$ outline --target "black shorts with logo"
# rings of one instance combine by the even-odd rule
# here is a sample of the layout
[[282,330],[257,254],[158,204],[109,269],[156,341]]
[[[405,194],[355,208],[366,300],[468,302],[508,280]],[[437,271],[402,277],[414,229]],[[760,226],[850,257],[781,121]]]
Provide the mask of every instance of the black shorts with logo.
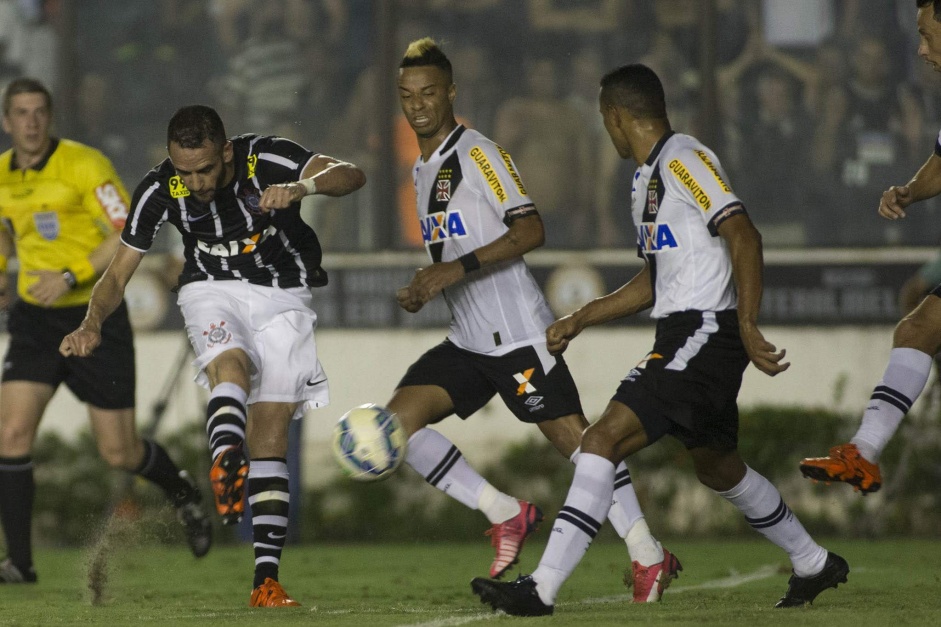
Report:
[[651,443],[668,434],[677,438],[688,448],[706,447],[722,451],[734,450],[737,446],[738,430],[738,414],[737,399],[744,371],[749,361],[741,340],[736,310],[716,312],[689,311],[672,314],[658,321],[653,351],[623,379],[613,399],[629,407],[639,418]]
[[103,409],[123,409],[135,407],[135,358],[132,332],[126,305],[124,301],[102,325],[102,342],[90,357],[64,357],[58,351],[63,337],[79,327],[87,311],[86,305],[54,309],[38,307],[18,300],[11,309],[8,321],[10,343],[3,365],[2,382],[22,380],[49,384],[55,387],[64,382],[81,402]]
[[450,395],[456,415],[465,419],[483,407],[495,394],[499,394],[506,405],[520,421],[531,423],[537,423],[576,413],[581,414],[582,410],[576,386],[563,357],[544,354],[551,368],[546,373],[536,348],[532,346],[523,347],[500,356],[487,356],[462,349],[446,340],[421,356],[407,371],[397,387],[434,385],[442,388]]

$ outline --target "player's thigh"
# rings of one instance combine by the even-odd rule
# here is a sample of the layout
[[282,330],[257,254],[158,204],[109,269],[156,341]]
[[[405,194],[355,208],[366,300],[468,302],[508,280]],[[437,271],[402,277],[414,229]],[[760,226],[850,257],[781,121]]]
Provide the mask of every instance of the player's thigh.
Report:
[[586,418],[581,413],[574,413],[537,423],[540,430],[562,455],[569,458],[580,445],[583,432],[588,428],[589,424]]
[[645,429],[637,415],[632,409],[620,402],[613,400],[608,404],[601,417],[586,430],[581,441],[582,453],[590,453],[604,457],[616,464],[631,454],[647,446],[648,440]]
[[409,414],[403,418],[408,423],[411,433],[429,424],[433,424],[454,413],[464,420],[483,407],[495,394],[496,390],[476,364],[474,355],[458,348],[447,340],[428,350],[410,366],[398,384],[391,405],[404,409]]
[[287,454],[289,429],[291,421],[297,409],[298,403],[268,402],[258,402],[250,405],[248,409],[248,417],[246,427],[246,438],[252,459],[271,457],[285,458]]
[[915,309],[901,320],[895,330],[893,344],[894,348],[913,348],[933,356],[941,350],[941,285],[940,285],[923,299]]
[[385,407],[396,414],[408,438],[417,431],[429,425],[440,421],[454,412],[454,405],[447,391],[442,387],[435,385],[410,385],[396,389]]
[[137,432],[135,418],[135,412],[133,408],[114,409],[106,409],[89,405],[89,416],[92,430],[98,450],[103,459],[112,467],[135,471],[140,465],[143,455],[143,443]]
[[28,455],[31,449],[41,417],[55,392],[55,387],[48,384],[29,381],[4,381],[0,386],[0,456],[13,457]]

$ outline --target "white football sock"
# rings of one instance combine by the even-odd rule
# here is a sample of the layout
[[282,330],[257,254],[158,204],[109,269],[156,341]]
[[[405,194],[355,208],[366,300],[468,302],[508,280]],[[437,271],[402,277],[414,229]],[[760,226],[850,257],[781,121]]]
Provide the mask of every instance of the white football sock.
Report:
[[909,348],[894,348],[890,354],[890,359],[882,379],[874,390],[858,430],[851,442],[856,445],[861,455],[870,462],[877,463],[882,451],[896,431],[905,415],[923,391],[931,370],[932,357],[923,352]]
[[597,534],[611,505],[615,468],[609,460],[594,454],[582,453],[578,459],[574,477],[564,505],[553,524],[548,543],[538,566],[532,575],[540,598],[546,605],[554,605],[556,596],[563,583],[571,574]]
[[511,496],[501,492],[495,488],[490,483],[485,483],[478,499],[478,507],[486,516],[492,524],[500,523],[510,519],[519,514],[522,509],[518,500]]
[[802,525],[786,505],[777,489],[764,477],[747,466],[746,474],[739,484],[730,490],[717,493],[737,507],[745,516],[747,521],[754,529],[787,552],[791,560],[794,573],[800,577],[808,577],[819,573],[825,565],[827,554],[826,550],[814,542]]
[[423,476],[428,483],[472,509],[478,509],[481,494],[487,484],[484,478],[470,467],[457,447],[437,431],[427,428],[423,428],[413,434],[408,442],[406,463]]
[[[663,561],[663,550],[661,545],[652,535],[646,523],[633,486],[631,476],[625,462],[621,461],[615,469],[614,489],[611,507],[608,513],[608,518],[618,534],[625,542],[632,561],[636,561],[643,566],[651,566]],[[577,463],[580,452],[580,447],[569,457],[573,463]]]

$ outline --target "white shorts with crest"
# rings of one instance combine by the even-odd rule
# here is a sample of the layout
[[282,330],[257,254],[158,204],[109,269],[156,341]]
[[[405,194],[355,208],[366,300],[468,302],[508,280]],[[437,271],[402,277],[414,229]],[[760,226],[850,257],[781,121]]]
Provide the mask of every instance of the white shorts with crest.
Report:
[[308,288],[300,287],[287,289],[256,285],[241,281],[200,281],[184,285],[179,291],[178,303],[183,315],[187,334],[197,356],[193,363],[199,371],[194,380],[203,387],[210,388],[205,367],[224,351],[240,347],[251,360],[251,388],[247,403],[266,402],[300,403],[293,417],[298,418],[309,408],[317,408],[330,404],[327,378],[318,359],[314,333],[318,317],[311,307],[312,295]]

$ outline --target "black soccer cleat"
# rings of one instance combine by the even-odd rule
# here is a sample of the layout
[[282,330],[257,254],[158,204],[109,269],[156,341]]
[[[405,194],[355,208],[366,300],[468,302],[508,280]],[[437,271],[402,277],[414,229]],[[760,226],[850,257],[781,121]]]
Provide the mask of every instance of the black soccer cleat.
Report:
[[15,565],[9,557],[0,562],[0,584],[37,583],[37,576],[33,567],[25,568],[21,568]]
[[827,559],[821,572],[811,577],[799,577],[795,574],[790,577],[786,594],[775,604],[774,608],[795,607],[800,607],[811,603],[823,591],[829,588],[837,588],[839,583],[846,583],[850,569],[845,559],[834,553],[828,552]]
[[538,616],[553,615],[554,606],[543,603],[538,594],[535,582],[530,575],[521,576],[513,582],[499,582],[484,578],[474,578],[471,583],[473,592],[479,596],[482,602],[490,605],[495,610],[501,610],[507,614],[517,616]]
[[185,501],[177,505],[177,518],[184,528],[187,542],[193,555],[198,558],[207,554],[212,544],[212,526],[210,518],[201,502],[201,494],[186,471],[180,471],[179,476],[190,485],[192,489]]

